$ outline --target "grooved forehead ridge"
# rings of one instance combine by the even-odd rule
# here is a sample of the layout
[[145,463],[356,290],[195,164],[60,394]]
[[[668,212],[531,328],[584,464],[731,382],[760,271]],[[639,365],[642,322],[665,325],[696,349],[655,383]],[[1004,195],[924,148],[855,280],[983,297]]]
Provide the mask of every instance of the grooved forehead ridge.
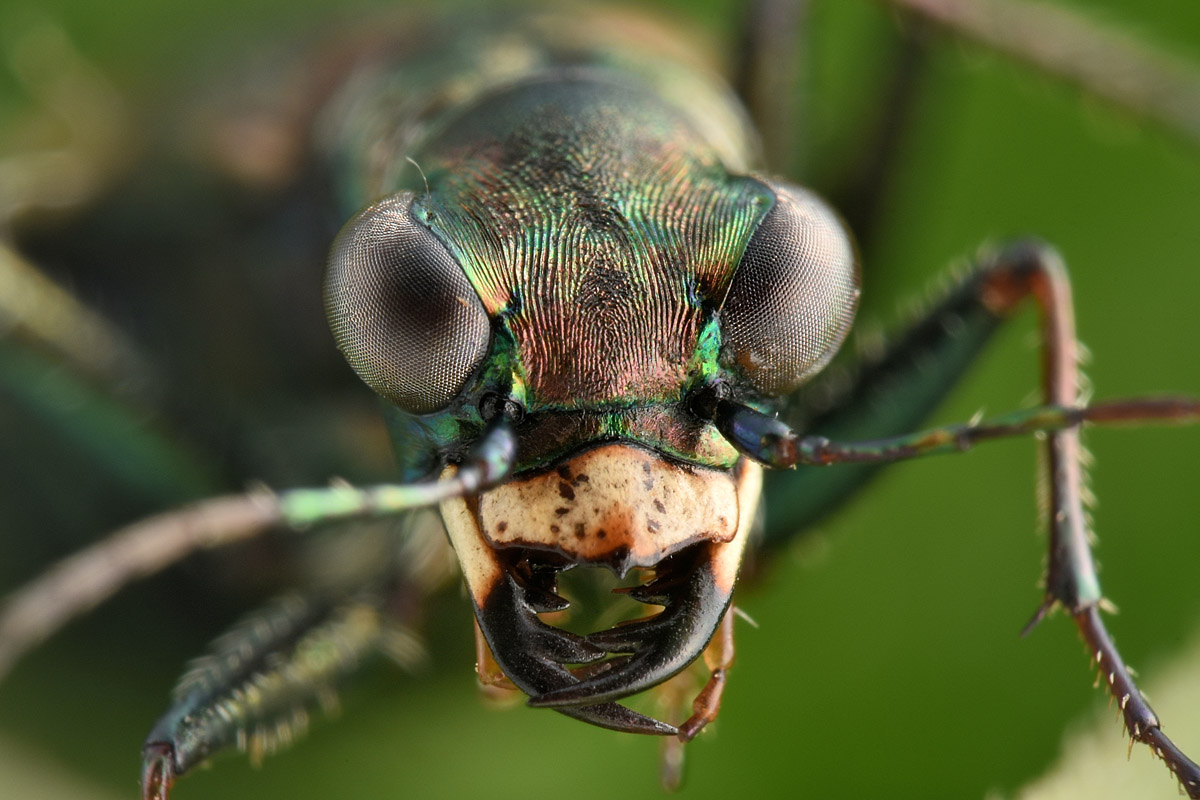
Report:
[[431,187],[418,212],[458,258],[490,315],[502,317],[517,343],[531,409],[592,407],[658,401],[677,395],[691,367],[707,308],[718,306],[749,237],[772,201],[769,190],[755,180],[730,176],[713,151],[689,125],[686,117],[637,84],[617,81],[591,70],[553,81],[531,80],[488,96],[447,126],[420,160]]

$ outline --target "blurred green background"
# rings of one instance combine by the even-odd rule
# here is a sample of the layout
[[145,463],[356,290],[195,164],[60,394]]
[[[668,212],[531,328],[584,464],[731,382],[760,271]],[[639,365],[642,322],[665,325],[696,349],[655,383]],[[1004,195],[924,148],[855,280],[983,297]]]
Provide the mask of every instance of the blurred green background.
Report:
[[[738,655],[719,722],[689,747],[686,798],[751,796],[959,798],[1011,793],[1056,762],[1065,729],[1104,705],[1072,625],[1056,615],[1023,640],[1016,635],[1037,605],[1044,543],[1037,535],[1035,449],[1029,440],[991,444],[971,454],[892,467],[861,497],[763,570],[760,582],[739,592],[736,601],[759,625],[739,625]],[[866,316],[885,322],[938,273],[985,242],[1034,233],[1058,245],[1073,272],[1080,336],[1094,354],[1087,370],[1099,399],[1161,390],[1200,395],[1200,148],[1110,109],[1035,73],[963,44],[939,40],[888,190],[879,234],[867,253]],[[229,755],[183,780],[177,798],[452,797],[659,797],[655,742],[593,729],[549,712],[489,710],[476,697],[468,605],[453,598],[435,608],[429,631],[435,668],[413,679],[380,665],[344,691],[342,719],[318,722],[306,741],[256,769]],[[237,615],[227,597],[206,612],[204,596],[161,602],[175,589],[171,579],[133,588],[29,658],[0,689],[0,795],[25,798],[136,796],[139,746],[182,665]],[[1198,429],[1095,430],[1090,436],[1102,582],[1121,612],[1109,624],[1127,660],[1151,680],[1200,623],[1200,486],[1195,465]],[[195,4],[45,0],[37,4],[132,98],[189,64],[218,62],[261,32],[326,17],[332,4],[315,0],[221,0]],[[856,158],[894,25],[891,15],[867,0],[824,0],[814,10],[810,165],[818,188],[828,189]],[[1026,314],[1000,337],[936,419],[961,421],[982,407],[994,415],[1027,402],[1037,384],[1032,315]],[[1200,5],[1191,0],[1092,1],[1086,7],[1137,36],[1200,63]],[[655,3],[731,42],[738,3]],[[1200,752],[1200,708],[1159,706],[1167,731],[1194,755]],[[21,563],[29,541],[47,534],[0,523],[0,563]],[[0,111],[12,115],[24,102],[11,77],[0,74]],[[1140,797],[1175,797],[1173,782],[1160,767]],[[7,0],[0,7],[0,30],[27,11]],[[1111,760],[1124,762],[1124,748],[1114,734]],[[358,3],[338,3],[345,14],[366,13]],[[6,586],[28,576],[3,568]]]

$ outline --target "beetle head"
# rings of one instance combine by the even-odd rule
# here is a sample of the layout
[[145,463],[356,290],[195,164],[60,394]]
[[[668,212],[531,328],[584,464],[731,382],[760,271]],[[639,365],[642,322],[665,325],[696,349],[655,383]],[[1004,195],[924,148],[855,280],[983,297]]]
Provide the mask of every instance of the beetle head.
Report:
[[[421,160],[430,180],[423,195],[402,191],[362,211],[337,238],[327,279],[327,307],[339,345],[362,378],[390,403],[402,436],[401,462],[452,472],[488,420],[487,397],[521,404],[527,413],[513,425],[518,456],[513,478],[476,496],[445,501],[440,509],[467,581],[481,629],[502,670],[538,704],[618,730],[671,734],[675,728],[630,711],[614,701],[670,678],[700,655],[726,612],[759,499],[760,469],[743,456],[765,460],[752,442],[701,412],[695,398],[721,383],[724,407],[737,402],[766,413],[827,363],[846,336],[858,301],[858,268],[852,244],[836,215],[807,190],[776,181],[730,175],[682,116],[623,85],[581,74],[557,83],[520,85],[480,101],[474,122],[449,123]],[[562,570],[580,565],[652,570],[650,581],[627,592],[634,599],[665,607],[653,617],[585,636],[545,624],[537,614],[564,608],[555,580]]]

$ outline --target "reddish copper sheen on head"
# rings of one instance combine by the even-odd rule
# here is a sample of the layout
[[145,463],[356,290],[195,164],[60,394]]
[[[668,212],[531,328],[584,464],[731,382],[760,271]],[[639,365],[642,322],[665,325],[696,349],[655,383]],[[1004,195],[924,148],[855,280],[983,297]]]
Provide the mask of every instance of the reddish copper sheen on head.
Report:
[[732,175],[686,113],[667,104],[645,84],[604,71],[581,69],[554,80],[519,83],[487,97],[446,128],[420,160],[430,177],[429,196],[420,200],[424,220],[455,255],[490,315],[501,318],[514,340],[532,413],[548,407],[574,409],[657,402],[676,395],[690,377],[708,305],[718,305],[753,229],[770,205],[771,192],[759,181]]

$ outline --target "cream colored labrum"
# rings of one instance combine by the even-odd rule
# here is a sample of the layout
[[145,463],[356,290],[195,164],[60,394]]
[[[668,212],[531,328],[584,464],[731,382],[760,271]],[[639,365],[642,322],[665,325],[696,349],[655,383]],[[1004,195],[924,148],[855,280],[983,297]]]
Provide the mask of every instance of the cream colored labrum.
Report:
[[651,567],[689,545],[708,542],[718,547],[713,567],[718,582],[726,592],[732,588],[761,492],[762,470],[756,463],[744,462],[731,471],[680,464],[626,443],[611,443],[584,451],[549,470],[514,479],[482,494],[474,501],[457,497],[440,505],[443,519],[476,603],[481,607],[503,571],[495,550],[516,546],[556,553],[576,563],[609,566],[622,575],[630,567]]

